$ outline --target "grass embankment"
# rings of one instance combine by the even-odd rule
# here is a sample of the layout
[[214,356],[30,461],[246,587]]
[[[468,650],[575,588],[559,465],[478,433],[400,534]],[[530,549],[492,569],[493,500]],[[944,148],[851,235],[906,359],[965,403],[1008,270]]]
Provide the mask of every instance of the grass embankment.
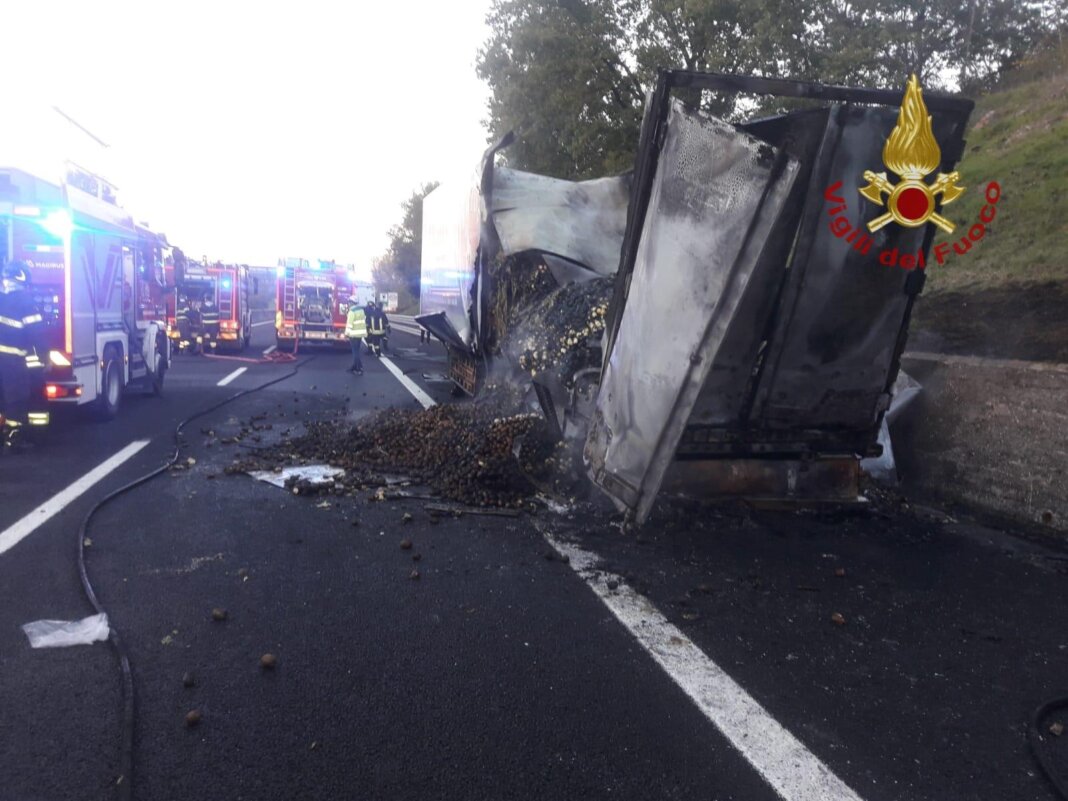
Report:
[[1068,198],[1068,44],[1045,51],[1007,76],[995,90],[978,98],[966,136],[967,148],[958,168],[966,193],[943,212],[958,225],[954,235],[939,234],[934,243],[958,241],[979,218],[987,183],[995,181],[1002,187],[996,218],[982,239],[963,257],[952,252],[945,265],[930,264],[928,282],[917,311],[914,347],[1013,358],[1068,361],[1068,216],[1063,209]]

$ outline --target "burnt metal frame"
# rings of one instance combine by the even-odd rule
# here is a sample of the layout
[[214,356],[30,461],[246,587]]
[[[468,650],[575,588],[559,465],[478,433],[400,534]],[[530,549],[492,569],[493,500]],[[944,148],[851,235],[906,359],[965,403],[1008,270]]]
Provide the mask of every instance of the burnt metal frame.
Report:
[[[898,107],[902,98],[901,90],[862,88],[749,76],[676,70],[662,70],[649,97],[641,128],[626,226],[606,330],[603,370],[612,352],[626,301],[655,177],[672,90],[691,89],[765,95],[846,103]],[[932,91],[924,96],[927,109],[947,114],[955,119],[955,135],[951,141],[961,143],[957,150],[942,149],[942,171],[948,172],[962,156],[964,144],[963,131],[975,103],[971,99]],[[889,393],[898,373],[914,302],[925,281],[925,273],[916,270],[907,279],[905,289],[908,299],[903,322],[896,341],[885,392]],[[923,236],[922,249],[928,253],[935,232],[929,224]],[[875,424],[876,431],[882,420],[881,413]]]

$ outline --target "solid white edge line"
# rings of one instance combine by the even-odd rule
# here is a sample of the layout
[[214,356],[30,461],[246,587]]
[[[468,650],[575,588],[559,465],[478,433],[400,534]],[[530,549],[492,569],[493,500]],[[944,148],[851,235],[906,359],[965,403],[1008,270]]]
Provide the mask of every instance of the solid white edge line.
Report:
[[263,355],[268,355],[272,353],[277,349],[277,345],[271,345],[262,352]]
[[226,386],[242,374],[247,371],[248,367],[240,367],[217,382],[217,386]]
[[253,328],[266,325],[275,323],[275,319],[268,319],[260,322],[256,322],[251,324]]
[[109,458],[0,533],[0,554],[4,553],[30,534],[37,528],[62,510],[86,491],[144,448],[151,441],[146,439],[132,442]]
[[[640,644],[784,801],[861,801],[860,797],[776,720],[769,713],[680,630],[669,622],[652,603],[625,584],[621,578],[596,569],[600,560],[597,555],[542,531],[547,541],[562,555],[568,557],[570,565]],[[617,590],[608,589],[608,581],[618,582]]]
[[428,395],[413,381],[409,378],[386,356],[381,356],[379,359],[394,376],[425,409],[428,409],[436,404],[434,400]]

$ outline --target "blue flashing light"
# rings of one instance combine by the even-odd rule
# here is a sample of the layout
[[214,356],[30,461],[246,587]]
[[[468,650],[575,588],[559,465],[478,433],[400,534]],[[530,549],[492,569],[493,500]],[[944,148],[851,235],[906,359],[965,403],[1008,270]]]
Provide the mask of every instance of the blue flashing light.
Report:
[[230,289],[231,285],[231,281],[228,279],[224,279],[222,282],[222,287],[225,289]]
[[41,224],[44,229],[55,237],[64,239],[70,236],[73,227],[70,215],[65,209],[59,209],[50,212],[47,214]]

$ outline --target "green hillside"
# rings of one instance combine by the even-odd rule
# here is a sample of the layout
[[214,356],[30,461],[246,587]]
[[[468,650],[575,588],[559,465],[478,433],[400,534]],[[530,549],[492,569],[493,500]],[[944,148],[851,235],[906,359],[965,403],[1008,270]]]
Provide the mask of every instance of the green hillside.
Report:
[[1002,189],[996,217],[984,237],[964,257],[953,253],[943,266],[930,261],[927,284],[918,304],[910,338],[910,348],[1016,359],[1068,362],[1068,163],[1068,45],[1046,51],[1008,76],[996,90],[978,98],[968,133],[965,155],[958,167],[967,193],[943,211],[958,227],[953,235],[939,234],[934,243],[959,241],[978,220],[988,182],[997,181]]
[[944,212],[959,225],[954,235],[940,235],[935,241],[957,241],[977,219],[983,203],[983,188],[991,181],[997,181],[1003,189],[997,217],[983,241],[964,257],[953,258],[928,272],[928,290],[975,289],[1020,282],[1068,281],[1068,213],[1064,212],[1068,193],[1068,45],[1049,50],[1008,77],[1003,87],[978,99],[968,132],[966,153],[958,167],[968,192]]

